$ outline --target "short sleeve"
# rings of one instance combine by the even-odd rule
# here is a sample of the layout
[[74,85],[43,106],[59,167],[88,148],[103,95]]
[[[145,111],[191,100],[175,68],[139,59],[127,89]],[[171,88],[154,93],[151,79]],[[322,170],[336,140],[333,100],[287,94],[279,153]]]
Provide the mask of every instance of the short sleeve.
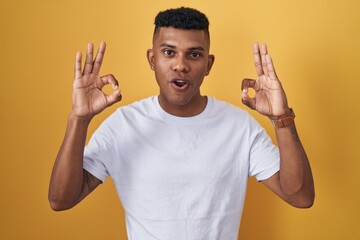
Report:
[[109,175],[108,166],[114,156],[114,143],[110,129],[105,121],[95,132],[92,136],[88,144],[85,148],[84,153],[84,157],[83,168],[97,178],[104,182]]
[[259,181],[265,180],[272,176],[279,171],[280,167],[280,160],[279,149],[275,146],[266,132],[261,126],[255,123],[256,133],[251,146],[250,152],[250,156],[249,175],[254,177]]

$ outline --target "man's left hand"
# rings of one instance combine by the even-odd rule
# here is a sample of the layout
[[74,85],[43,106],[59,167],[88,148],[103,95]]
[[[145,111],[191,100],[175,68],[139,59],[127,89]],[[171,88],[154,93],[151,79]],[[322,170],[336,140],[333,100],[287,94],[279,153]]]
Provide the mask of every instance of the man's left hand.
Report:
[[[252,79],[244,79],[241,86],[242,90],[242,102],[250,108],[255,110],[262,114],[271,118],[273,117],[280,116],[287,114],[290,112],[287,101],[286,95],[278,78],[276,74],[274,66],[270,55],[268,53],[266,44],[261,45],[261,51],[259,45],[256,41],[254,44],[254,60],[256,71],[258,76],[256,80]],[[251,98],[248,93],[249,88],[254,89],[255,93],[255,97]]]

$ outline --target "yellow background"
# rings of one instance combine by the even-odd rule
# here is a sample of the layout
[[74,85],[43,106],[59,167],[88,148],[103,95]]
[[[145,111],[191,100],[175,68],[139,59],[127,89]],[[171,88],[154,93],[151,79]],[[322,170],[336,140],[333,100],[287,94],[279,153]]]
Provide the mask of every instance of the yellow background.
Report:
[[[0,124],[0,239],[126,239],[125,226],[123,212],[111,180],[107,181],[84,201],[72,210],[58,213],[51,211],[47,199],[48,184],[52,166],[65,130],[67,117],[71,107],[71,93],[73,74],[73,64],[76,51],[85,51],[87,42],[94,42],[97,46],[103,39],[109,44],[101,74],[113,73],[120,82],[123,95],[123,101],[95,118],[90,128],[91,134],[103,119],[117,107],[157,93],[154,77],[147,64],[146,51],[151,45],[154,17],[159,10],[184,5],[200,9],[209,16],[212,39],[211,51],[217,56],[212,72],[203,85],[203,92],[242,107],[240,100],[240,81],[246,77],[256,77],[252,59],[252,45],[254,41],[267,42],[279,76],[287,93],[289,102],[295,111],[298,130],[311,162],[316,186],[316,201],[313,208],[306,210],[295,209],[287,205],[254,180],[250,180],[239,238],[248,240],[267,239],[285,240],[360,239],[359,223],[360,207],[359,101],[360,29],[360,0],[305,0],[301,1],[269,0],[248,1],[212,0],[171,1],[161,0],[105,0],[101,1],[89,0],[38,1],[0,0],[0,109],[1,113]],[[272,127],[266,118],[252,113],[274,138]]]

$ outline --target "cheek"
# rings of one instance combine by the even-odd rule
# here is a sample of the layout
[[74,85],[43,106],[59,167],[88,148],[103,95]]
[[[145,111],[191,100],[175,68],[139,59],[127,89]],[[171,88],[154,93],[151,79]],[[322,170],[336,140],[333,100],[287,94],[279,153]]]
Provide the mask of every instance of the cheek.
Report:
[[165,68],[164,65],[157,65],[156,67],[156,64],[154,69],[156,81],[157,81],[159,85],[162,84],[164,84],[167,80],[168,72]]
[[159,74],[162,74],[168,71],[169,67],[169,63],[166,61],[160,59],[156,59],[156,61],[154,63],[154,67],[155,71]]
[[208,72],[208,68],[207,64],[201,64],[201,65],[196,67],[196,71],[195,71],[197,75],[197,78],[201,78],[205,77]]

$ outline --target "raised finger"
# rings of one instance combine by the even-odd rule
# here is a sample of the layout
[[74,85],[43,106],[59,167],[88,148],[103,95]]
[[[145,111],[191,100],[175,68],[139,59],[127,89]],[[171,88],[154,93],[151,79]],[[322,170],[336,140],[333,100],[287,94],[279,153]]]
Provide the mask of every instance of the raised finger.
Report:
[[267,45],[265,44],[264,43],[261,47],[261,51],[260,49],[261,54],[261,58],[262,68],[264,72],[264,74],[268,76],[268,72],[266,59],[267,49]]
[[84,70],[83,74],[86,75],[91,74],[93,66],[93,51],[94,47],[92,43],[89,43],[87,46],[87,50],[85,63]]
[[278,79],[273,63],[271,56],[268,53],[266,56],[266,60],[267,64],[268,74],[270,78],[270,79],[275,80],[277,80]]
[[81,64],[82,56],[81,52],[77,52],[75,60],[74,73],[75,79],[80,78],[82,76],[81,71]]
[[99,74],[103,59],[106,47],[106,46],[105,42],[101,42],[100,46],[97,53],[93,63],[92,73],[97,75]]
[[260,51],[258,42],[255,42],[253,46],[254,59],[254,63],[256,70],[258,76],[264,75],[263,69],[262,67]]

